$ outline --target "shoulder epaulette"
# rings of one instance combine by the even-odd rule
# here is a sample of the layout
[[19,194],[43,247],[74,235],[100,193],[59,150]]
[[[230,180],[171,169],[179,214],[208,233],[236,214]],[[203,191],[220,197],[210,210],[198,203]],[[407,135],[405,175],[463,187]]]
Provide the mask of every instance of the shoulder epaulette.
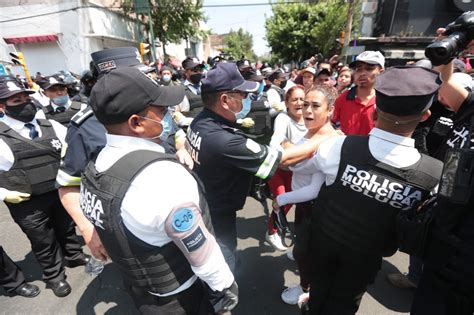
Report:
[[93,110],[89,107],[87,107],[77,113],[71,118],[71,122],[77,125],[80,125],[86,120],[93,115]]

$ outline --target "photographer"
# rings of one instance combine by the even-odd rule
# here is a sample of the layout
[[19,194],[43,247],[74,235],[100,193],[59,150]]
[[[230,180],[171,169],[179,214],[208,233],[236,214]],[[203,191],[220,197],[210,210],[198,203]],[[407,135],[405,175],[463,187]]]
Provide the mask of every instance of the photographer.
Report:
[[[438,30],[439,37],[451,35],[427,48],[427,57],[431,46],[447,46],[464,35],[464,41],[458,41],[454,47],[448,47],[448,59],[441,63],[449,62],[436,68],[440,71],[443,81],[442,87],[439,92],[446,98],[450,109],[455,112],[453,128],[437,155],[442,160],[444,156],[445,166],[440,184],[439,192],[433,211],[434,216],[432,229],[426,242],[423,255],[424,269],[412,307],[411,314],[474,314],[474,195],[472,184],[474,153],[473,137],[474,125],[474,97],[472,93],[452,80],[453,66],[451,59],[465,49],[469,52],[474,52],[474,12],[466,12],[447,28]],[[441,64],[434,58],[433,63]]]

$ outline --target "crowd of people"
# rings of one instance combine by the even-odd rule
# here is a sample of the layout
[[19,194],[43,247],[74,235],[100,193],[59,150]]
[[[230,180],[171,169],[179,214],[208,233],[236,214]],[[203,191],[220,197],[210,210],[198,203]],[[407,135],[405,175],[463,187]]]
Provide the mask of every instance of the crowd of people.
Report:
[[[151,66],[139,61],[136,47],[105,49],[91,54],[91,69],[82,73],[80,89],[73,88],[64,72],[44,76],[38,73],[34,80],[40,89],[33,90],[13,75],[0,77],[0,199],[4,201],[12,217],[30,241],[32,251],[42,270],[45,284],[57,297],[66,297],[72,289],[66,278],[65,267],[84,266],[94,259],[116,263],[130,296],[141,314],[210,314],[230,311],[238,304],[239,290],[234,274],[238,267],[236,214],[263,183],[273,204],[262,239],[297,263],[301,283],[283,290],[281,300],[312,314],[356,314],[367,286],[373,282],[384,257],[393,255],[399,248],[410,255],[409,274],[388,274],[388,280],[399,288],[417,288],[411,314],[474,314],[474,243],[472,135],[474,126],[474,84],[470,62],[458,59],[437,67],[426,59],[388,68],[381,51],[364,51],[349,64],[343,64],[337,55],[326,61],[310,58],[293,70],[282,67],[214,58],[210,65],[188,56],[178,68],[168,63]],[[0,283],[8,293],[34,298],[41,292],[37,285],[27,283],[21,271],[0,246]],[[286,246],[282,220],[294,208],[294,248]],[[84,254],[74,227],[79,230],[91,255]],[[474,40],[466,47],[474,53]]]

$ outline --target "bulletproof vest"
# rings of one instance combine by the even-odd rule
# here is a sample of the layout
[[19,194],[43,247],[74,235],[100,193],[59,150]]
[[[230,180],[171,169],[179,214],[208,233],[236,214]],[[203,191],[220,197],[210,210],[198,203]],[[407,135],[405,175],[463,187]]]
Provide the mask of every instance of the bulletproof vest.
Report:
[[[170,161],[178,163],[174,156],[146,150],[139,150],[127,154],[119,160],[105,172],[97,173],[94,161],[90,161],[82,175],[81,182],[81,208],[87,218],[94,224],[102,242],[113,262],[117,264],[126,281],[134,286],[150,292],[161,294],[168,293],[178,288],[194,275],[190,265],[184,255],[173,241],[161,247],[149,245],[131,234],[123,224],[121,216],[121,207],[122,201],[133,179],[148,165],[157,161]],[[209,231],[213,233],[208,207],[202,192],[202,184],[192,172],[191,173],[199,185],[200,205],[203,221]]]
[[418,162],[407,168],[396,168],[376,160],[370,152],[368,144],[369,136],[348,136],[345,140],[342,147],[340,164],[335,182],[331,185],[323,185],[316,201],[313,213],[313,226],[337,241],[361,253],[376,254],[383,254],[396,249],[395,218],[398,212],[414,208],[421,204],[437,184],[441,175],[442,162],[423,154]]
[[203,107],[203,103],[200,95],[195,94],[190,90],[188,86],[185,86],[185,93],[190,105],[190,109],[188,113],[186,113],[187,118],[188,117],[195,117],[201,112]]
[[[258,100],[252,101],[251,105],[251,109],[247,116],[247,117],[252,118],[255,123],[254,127],[248,128],[243,128],[246,135],[253,139],[257,138],[261,138],[267,135],[271,138],[272,132],[272,120],[270,114],[270,109],[264,104],[268,100],[263,96]],[[269,144],[267,143],[261,143],[264,144]],[[262,142],[256,141],[260,143]]]
[[9,147],[13,153],[14,159],[14,163],[9,171],[0,171],[0,186],[9,190],[29,193],[33,195],[40,195],[55,190],[55,182],[60,162],[60,156],[62,145],[61,141],[56,136],[54,129],[49,121],[41,119],[36,119],[41,129],[42,136],[32,140],[23,137],[7,125],[0,122],[0,137]]
[[82,103],[73,101],[72,100],[71,105],[68,109],[63,112],[56,112],[51,104],[47,106],[44,107],[43,110],[47,119],[51,119],[56,121],[67,127],[73,116],[80,111]]

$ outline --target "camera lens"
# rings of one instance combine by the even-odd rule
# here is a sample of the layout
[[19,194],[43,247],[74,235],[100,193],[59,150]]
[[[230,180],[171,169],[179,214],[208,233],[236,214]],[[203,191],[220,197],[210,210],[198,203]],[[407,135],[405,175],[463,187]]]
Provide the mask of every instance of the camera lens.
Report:
[[425,50],[425,54],[431,61],[433,65],[437,66],[442,64],[446,64],[453,58],[463,49],[467,46],[467,38],[466,33],[462,32],[456,32],[451,34],[448,38],[443,39],[442,41],[433,43],[428,46]]

